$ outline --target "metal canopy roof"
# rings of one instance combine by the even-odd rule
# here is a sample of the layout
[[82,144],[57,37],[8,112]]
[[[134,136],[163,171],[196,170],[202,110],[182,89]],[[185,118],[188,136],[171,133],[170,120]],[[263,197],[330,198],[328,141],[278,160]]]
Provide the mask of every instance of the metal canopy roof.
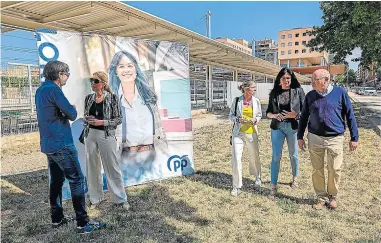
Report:
[[[47,2],[37,1],[23,2],[17,1],[7,2],[1,1],[1,16],[2,32],[10,31],[12,27],[19,29],[32,30],[36,28],[42,28],[89,33],[123,36],[145,39],[173,41],[187,43],[190,48],[190,61],[238,71],[251,73],[257,75],[261,75],[274,78],[280,70],[278,66],[271,63],[236,50],[226,45],[147,13],[120,2],[92,2],[82,1],[78,2],[70,1],[55,1]],[[301,82],[308,81],[307,77],[300,75],[296,75]]]

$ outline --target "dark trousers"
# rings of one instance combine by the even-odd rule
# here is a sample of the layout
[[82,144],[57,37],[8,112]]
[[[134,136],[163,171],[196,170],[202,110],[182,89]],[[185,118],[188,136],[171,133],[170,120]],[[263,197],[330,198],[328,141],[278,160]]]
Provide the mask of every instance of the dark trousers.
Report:
[[51,216],[53,223],[58,223],[64,218],[62,203],[62,187],[66,177],[69,182],[72,197],[72,201],[76,216],[77,226],[85,226],[89,220],[86,210],[85,197],[84,177],[81,170],[78,158],[78,153],[74,145],[66,146],[54,153],[47,154],[50,174],[50,194]]

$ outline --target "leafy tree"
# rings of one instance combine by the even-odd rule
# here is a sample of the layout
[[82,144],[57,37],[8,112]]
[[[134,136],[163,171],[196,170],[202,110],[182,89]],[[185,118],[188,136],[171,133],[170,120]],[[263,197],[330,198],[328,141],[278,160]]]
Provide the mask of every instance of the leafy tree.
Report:
[[345,71],[343,75],[337,75],[335,79],[336,84],[340,85],[341,86],[346,86],[352,83],[355,83],[356,81],[356,75],[354,70],[353,69],[349,69],[349,71],[346,65]]
[[337,75],[335,81],[339,86],[345,86],[345,79],[344,75]]
[[352,69],[348,70],[348,71],[345,76],[345,82],[346,84],[355,83],[356,81],[356,75],[354,70]]
[[381,64],[381,2],[375,1],[361,1],[356,2],[340,1],[334,2],[321,2],[320,7],[323,13],[323,18],[324,23],[321,27],[314,26],[310,34],[313,38],[307,46],[316,48],[320,51],[328,51],[335,54],[333,62],[336,64],[341,63],[347,63],[345,59],[347,55],[351,55],[354,48],[359,47],[362,51],[361,57],[352,59],[355,62],[360,61],[361,64],[368,68],[374,60],[380,68]]

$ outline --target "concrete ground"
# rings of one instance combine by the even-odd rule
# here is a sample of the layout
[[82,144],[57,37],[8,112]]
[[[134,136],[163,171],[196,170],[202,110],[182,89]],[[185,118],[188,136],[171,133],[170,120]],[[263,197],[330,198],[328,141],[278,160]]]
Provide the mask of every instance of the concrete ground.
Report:
[[381,96],[369,96],[359,95],[352,92],[348,92],[349,95],[354,103],[360,107],[360,109],[366,110],[367,116],[367,117],[372,124],[377,128],[379,134],[380,132],[381,134]]

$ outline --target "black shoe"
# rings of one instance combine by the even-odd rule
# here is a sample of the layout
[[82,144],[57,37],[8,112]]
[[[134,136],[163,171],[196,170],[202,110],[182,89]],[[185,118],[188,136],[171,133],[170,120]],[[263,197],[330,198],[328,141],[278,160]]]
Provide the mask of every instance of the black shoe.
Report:
[[102,229],[106,227],[106,224],[104,222],[93,220],[91,219],[86,225],[82,227],[78,226],[77,229],[77,233],[82,234],[90,233],[94,231]]
[[65,225],[72,221],[74,221],[74,218],[69,216],[64,216],[64,217],[60,222],[56,223],[52,223],[52,228],[58,228],[62,226],[63,225]]

